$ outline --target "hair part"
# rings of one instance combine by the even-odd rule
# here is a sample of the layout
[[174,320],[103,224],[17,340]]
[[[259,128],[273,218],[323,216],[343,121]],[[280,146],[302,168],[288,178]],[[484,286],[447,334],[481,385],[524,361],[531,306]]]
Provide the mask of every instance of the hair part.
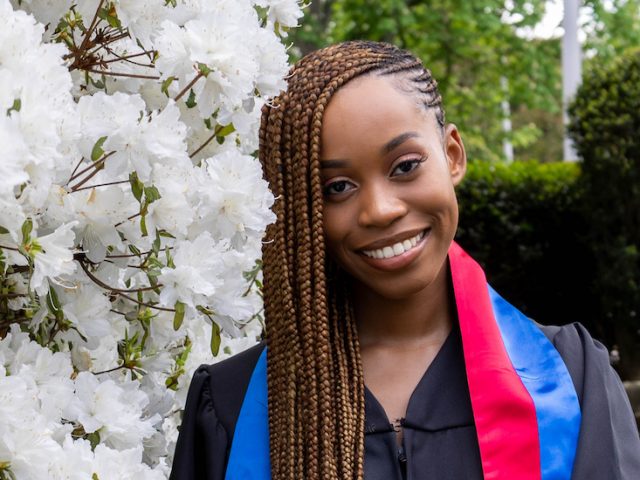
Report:
[[390,44],[365,41],[352,41],[331,46],[308,54],[293,67],[288,78],[288,88],[262,109],[259,156],[267,180],[277,200],[273,208],[278,220],[267,228],[268,243],[263,245],[264,298],[266,326],[268,399],[271,470],[273,480],[321,479],[326,480],[361,480],[363,476],[364,442],[364,379],[353,308],[349,299],[349,279],[326,253],[323,229],[323,197],[320,176],[320,151],[323,114],[333,94],[351,80],[366,74],[394,77],[402,91],[412,95],[426,110],[434,110],[440,129],[444,128],[444,111],[435,79],[415,56]]

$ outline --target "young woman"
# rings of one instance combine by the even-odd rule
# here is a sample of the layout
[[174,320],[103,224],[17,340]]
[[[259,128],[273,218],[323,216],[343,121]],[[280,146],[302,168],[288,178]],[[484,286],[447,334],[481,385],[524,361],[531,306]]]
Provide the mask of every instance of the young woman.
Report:
[[200,367],[192,381],[173,465],[173,480],[271,479],[439,479],[640,479],[640,441],[622,384],[608,363],[607,351],[578,324],[561,327],[541,327],[525,317],[488,286],[482,270],[453,240],[459,218],[454,188],[464,177],[466,162],[465,148],[455,125],[447,124],[435,80],[414,55],[387,44],[360,41],[340,44],[310,54],[293,67],[286,90],[263,110],[259,156],[276,199],[277,222],[269,228],[263,252],[266,342],[217,365]]

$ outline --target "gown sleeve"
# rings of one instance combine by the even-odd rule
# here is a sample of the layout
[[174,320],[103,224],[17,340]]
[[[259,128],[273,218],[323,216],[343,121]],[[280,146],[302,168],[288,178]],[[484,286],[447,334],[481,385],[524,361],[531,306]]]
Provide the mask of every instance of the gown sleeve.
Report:
[[215,410],[212,396],[210,372],[208,366],[200,366],[194,374],[188,393],[185,409],[174,456],[170,480],[224,480],[229,443],[227,432],[219,420]]
[[576,323],[557,329],[551,340],[563,358],[573,380],[581,406],[582,418],[577,453],[572,478],[576,480],[589,479],[626,480],[640,480],[640,440],[634,416],[627,395],[620,379],[615,371],[610,365],[608,352],[602,344],[592,338],[582,325]]

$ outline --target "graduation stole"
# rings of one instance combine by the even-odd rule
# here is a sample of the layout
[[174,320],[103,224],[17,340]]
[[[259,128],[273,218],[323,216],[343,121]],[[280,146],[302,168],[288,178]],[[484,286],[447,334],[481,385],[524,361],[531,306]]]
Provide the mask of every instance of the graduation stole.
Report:
[[[569,373],[559,354],[540,329],[529,319],[499,296],[487,283],[481,267],[453,241],[449,251],[449,259],[461,334],[468,382],[484,477],[488,480],[570,480],[576,453],[581,417],[579,402]],[[271,478],[269,452],[266,347],[260,356],[253,373],[237,421],[226,473],[225,480],[267,480]]]

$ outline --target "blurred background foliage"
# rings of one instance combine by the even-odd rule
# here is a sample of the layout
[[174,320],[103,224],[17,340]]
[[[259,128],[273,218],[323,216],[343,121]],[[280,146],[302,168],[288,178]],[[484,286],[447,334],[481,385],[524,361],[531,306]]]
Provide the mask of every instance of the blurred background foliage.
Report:
[[581,207],[589,221],[586,239],[593,253],[595,270],[591,285],[593,293],[598,299],[597,311],[606,330],[607,337],[615,339],[629,362],[640,368],[640,243],[640,48],[626,52],[612,61],[602,65],[594,63],[583,77],[583,82],[570,109],[571,122],[569,130],[582,161],[582,173],[579,179],[582,190]]
[[[438,80],[443,97],[448,121],[455,123],[463,133],[470,160],[500,161],[504,159],[503,141],[507,136],[514,146],[516,160],[561,161],[562,143],[561,38],[534,38],[531,32],[542,20],[547,2],[540,0],[312,0],[307,7],[299,29],[291,32],[291,54],[293,61],[313,50],[337,42],[354,39],[366,39],[390,42],[410,50],[420,57]],[[584,46],[586,60],[609,61],[629,47],[640,45],[640,2],[636,0],[583,0],[583,30],[587,36]],[[509,134],[505,132],[502,123],[505,117],[503,101],[508,102],[513,129]]]
[[[384,40],[411,50],[423,60],[439,82],[448,121],[456,124],[462,133],[470,163],[467,177],[458,189],[461,213],[457,239],[484,267],[493,286],[528,315],[545,325],[580,321],[609,348],[618,347],[621,360],[617,367],[623,378],[640,379],[640,146],[640,78],[633,66],[639,55],[631,49],[640,46],[640,0],[583,0],[581,20],[584,81],[573,110],[572,132],[584,162],[562,163],[563,122],[562,117],[561,28],[553,38],[536,38],[533,34],[549,3],[543,0],[311,0],[300,28],[290,33],[292,59],[335,42],[354,39]],[[502,146],[506,138],[513,144],[515,162],[506,164]],[[503,120],[511,120],[511,131],[504,131]]]

